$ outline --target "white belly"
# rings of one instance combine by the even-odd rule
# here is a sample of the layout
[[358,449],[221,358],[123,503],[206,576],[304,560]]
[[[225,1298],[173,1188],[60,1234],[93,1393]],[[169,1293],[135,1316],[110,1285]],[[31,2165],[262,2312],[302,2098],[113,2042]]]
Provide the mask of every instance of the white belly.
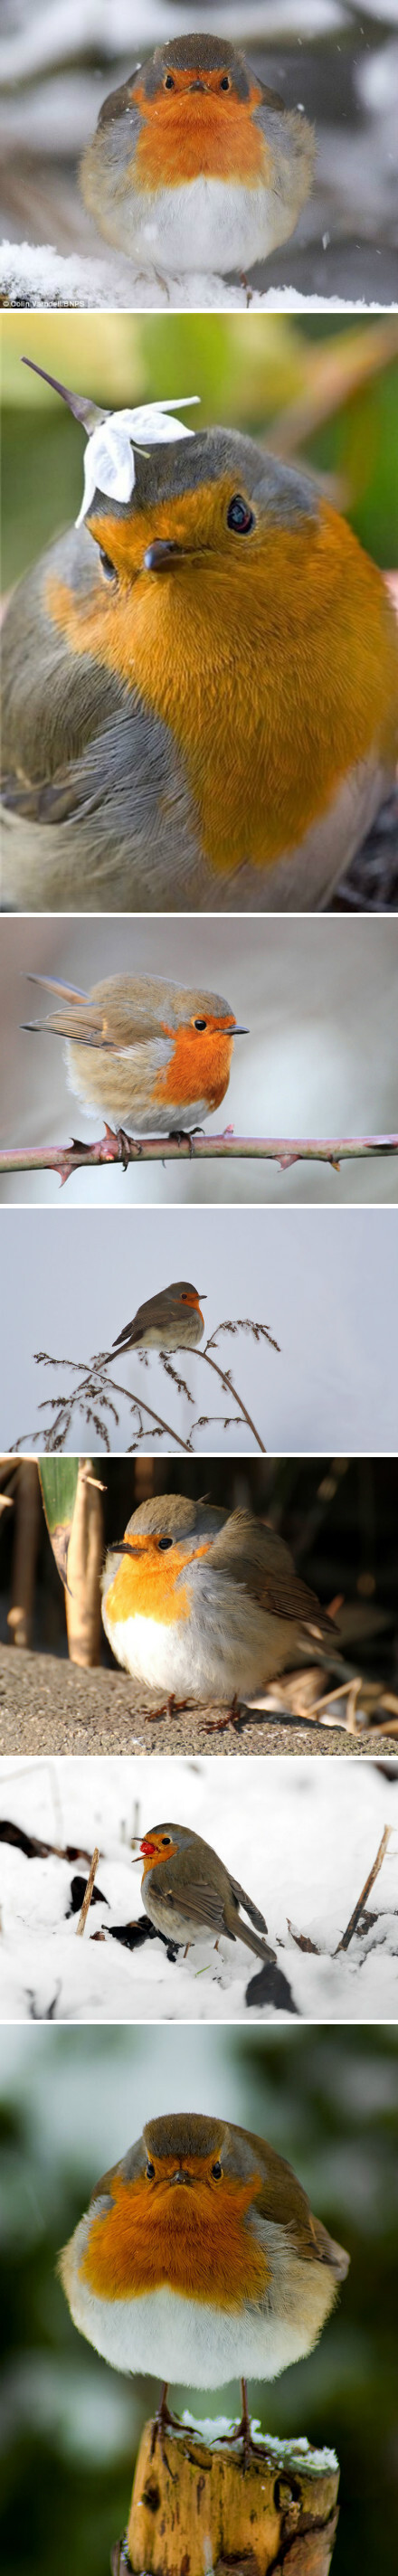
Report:
[[77,2283],[71,2303],[75,2322],[111,2366],[130,2373],[141,2372],[193,2388],[214,2388],[243,2376],[271,2379],[308,2348],[308,2328],[272,2314],[270,2305],[263,2310],[228,2313],[207,2303],[196,2304],[166,2288],[132,2299],[106,2301]]
[[282,1668],[295,1641],[294,1624],[264,1613],[236,1587],[235,1600],[231,1601],[214,1577],[210,1593],[193,1605],[191,1618],[168,1626],[140,1615],[108,1625],[106,1596],[102,1606],[103,1623],[117,1660],[135,1678],[147,1686],[178,1697],[232,1701],[235,1695],[246,1697]]
[[[184,186],[167,188],[140,196],[132,187],[130,201],[126,192],[123,203],[123,248],[126,254],[148,267],[171,272],[245,270],[270,253],[292,231],[294,219],[279,196],[264,187],[250,188],[202,176]],[[120,245],[121,210],[115,203],[115,212],[108,202],[104,223],[111,239],[116,237]]]

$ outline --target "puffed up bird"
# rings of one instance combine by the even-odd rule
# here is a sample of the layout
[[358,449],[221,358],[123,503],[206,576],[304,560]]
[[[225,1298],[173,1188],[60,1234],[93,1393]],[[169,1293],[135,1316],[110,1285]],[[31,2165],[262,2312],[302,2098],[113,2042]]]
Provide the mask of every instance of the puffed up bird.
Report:
[[[234,1942],[238,1938],[265,1963],[275,1960],[276,1953],[260,1935],[266,1935],[267,1926],[261,1913],[210,1845],[189,1827],[164,1823],[149,1829],[142,1838],[139,1859],[143,1864],[141,1894],[144,1908],[155,1929],[172,1943],[187,1947],[203,1939],[207,1931],[213,1934],[216,1946],[221,1935],[226,1935]],[[243,1922],[240,1911],[242,1907],[249,1916],[253,1929]]]
[[159,46],[102,104],[95,136],[84,153],[80,174],[83,201],[105,239],[147,271],[246,271],[273,251],[292,234],[312,184],[315,155],[314,131],[300,111],[287,111],[280,97],[264,85],[240,49],[214,36],[194,33]]
[[30,975],[29,981],[40,984],[56,997],[56,1006],[43,1022],[30,1023],[36,1030],[44,1028],[64,1038],[69,1088],[90,1113],[100,1108],[120,1128],[144,1135],[188,1129],[218,1108],[228,1087],[234,1037],[247,1033],[237,1021],[230,1005],[218,994],[184,988],[173,981],[145,975],[114,974],[95,984],[88,993],[48,976]]
[[142,1303],[130,1323],[126,1325],[113,1344],[112,1350],[127,1352],[131,1349],[152,1347],[164,1350],[176,1350],[181,1347],[194,1348],[204,1335],[204,1322],[199,1300],[204,1291],[199,1293],[191,1283],[179,1280]]
[[230,1710],[273,1678],[308,1640],[336,1642],[336,1625],[294,1568],[289,1549],[279,1534],[242,1508],[232,1512],[176,1494],[162,1494],[139,1505],[129,1520],[124,1537],[107,1555],[103,1579],[102,1619],[117,1661],[137,1680],[174,1698],[227,1703]]
[[166,405],[107,418],[94,405],[60,388],[89,435],[85,459],[85,525],[60,538],[15,591],[3,629],[4,898],[22,910],[307,911],[322,907],[362,842],[393,780],[398,746],[398,629],[387,587],[354,534],[301,469],[287,466],[232,430],[212,429],[194,435],[169,418]]
[[195,2388],[214,2388],[239,2376],[242,2382],[244,2451],[251,2449],[246,2384],[247,2376],[269,2380],[312,2349],[332,2309],[350,2257],[312,2213],[306,2193],[288,2163],[264,2139],[219,2117],[179,2112],[150,2120],[132,2148],[102,2177],[60,2260],[61,2278],[74,2323],[110,2364],[123,2372],[160,2373],[165,2381],[161,2415],[167,2421],[166,2390],[169,2380]]

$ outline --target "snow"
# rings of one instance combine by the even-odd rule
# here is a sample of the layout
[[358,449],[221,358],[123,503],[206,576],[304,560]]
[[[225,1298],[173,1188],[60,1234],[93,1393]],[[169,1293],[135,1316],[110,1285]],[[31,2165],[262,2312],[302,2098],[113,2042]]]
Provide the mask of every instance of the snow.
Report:
[[[4,2023],[30,2018],[72,2022],[240,2021],[247,2017],[247,1987],[262,1963],[241,1945],[222,1938],[216,1952],[210,1934],[173,1965],[157,1937],[131,1952],[112,1939],[110,1926],[127,1924],[142,1915],[139,1866],[131,1867],[130,1841],[158,1821],[188,1822],[213,1845],[264,1913],[277,1962],[289,1980],[297,2011],[310,2021],[387,2020],[398,2016],[398,1783],[379,1774],[374,1764],[345,1763],[342,1772],[333,1759],[243,1758],[238,1771],[234,1759],[153,1758],[113,1757],[1,1762],[0,1813],[44,1840],[100,1848],[97,1881],[103,1897],[90,1908],[83,1937],[76,1938],[77,1915],[68,1914],[72,1876],[88,1876],[84,1859],[29,1858],[6,1842],[1,1847],[0,2017]],[[353,1938],[346,1953],[337,1948],[374,1859],[386,1823],[393,1831],[367,1908],[378,1920]],[[273,2005],[254,2006],[260,2021],[281,2021]],[[317,1945],[308,1953],[296,1946],[298,1933]]]
[[[65,309],[112,310],[176,309],[240,311],[250,307],[250,311],[324,311],[324,298],[300,294],[294,287],[272,288],[264,292],[228,282],[221,276],[193,272],[189,275],[160,275],[139,271],[126,259],[110,260],[81,258],[76,252],[65,258],[50,245],[36,246],[4,240],[1,246],[0,273],[2,293],[11,306],[40,310],[53,306]],[[383,310],[378,303],[353,302],[350,297],[350,310],[358,312]],[[346,311],[346,298],[328,297],[328,311]]]
[[[320,2475],[337,2469],[339,2464],[333,2448],[316,2449],[308,2443],[307,2437],[281,2439],[274,2434],[270,2435],[263,2433],[259,2419],[251,2418],[251,2433],[255,2442],[263,2445],[267,2460],[271,2458],[279,2467],[283,2464],[302,2469],[308,2475]],[[195,2418],[188,2410],[184,2410],[181,2419],[182,2428],[187,2427],[197,2432],[214,2446],[217,2440],[222,2441],[231,2430],[231,2418],[226,2416],[202,2419]],[[238,2415],[236,2421],[237,2429],[240,2420]]]

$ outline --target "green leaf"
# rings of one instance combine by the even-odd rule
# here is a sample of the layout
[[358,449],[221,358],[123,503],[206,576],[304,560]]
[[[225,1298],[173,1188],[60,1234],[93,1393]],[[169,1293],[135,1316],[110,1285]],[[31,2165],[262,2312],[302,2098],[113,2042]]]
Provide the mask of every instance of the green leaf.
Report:
[[67,1568],[68,1552],[75,1506],[79,1468],[79,1459],[75,1457],[62,1458],[40,1458],[38,1462],[41,1492],[47,1526],[60,1578],[65,1587],[67,1581]]

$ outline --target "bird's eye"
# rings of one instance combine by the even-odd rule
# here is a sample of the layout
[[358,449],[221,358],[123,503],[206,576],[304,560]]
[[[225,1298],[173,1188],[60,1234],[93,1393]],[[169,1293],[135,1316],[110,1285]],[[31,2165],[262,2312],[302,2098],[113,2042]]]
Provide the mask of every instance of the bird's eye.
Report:
[[222,2167],[220,2162],[215,2162],[212,2167],[212,2176],[216,2179],[222,2178]]
[[194,1023],[196,1030],[201,1031],[205,1031],[206,1029],[207,1023],[205,1019],[196,1019]]
[[170,1847],[171,1837],[165,1834],[162,1838],[162,1844],[166,1847]]
[[159,1549],[163,1551],[167,1550],[173,1543],[172,1538],[165,1535],[164,1536],[160,1536],[158,1544],[159,1544]]
[[146,2166],[146,2177],[150,2179],[154,2178],[155,2170],[154,2164],[149,2159]]
[[117,579],[117,575],[116,568],[107,554],[103,549],[99,549],[99,559],[104,579],[109,583],[116,583]]
[[238,533],[248,533],[255,524],[254,515],[249,505],[239,493],[232,498],[227,511],[227,523],[229,528]]
[[231,85],[230,80],[228,75],[222,75],[220,82],[220,89],[224,91],[229,91]]
[[166,89],[170,90],[174,90],[175,86],[175,82],[173,77],[169,72],[165,77],[164,85]]

